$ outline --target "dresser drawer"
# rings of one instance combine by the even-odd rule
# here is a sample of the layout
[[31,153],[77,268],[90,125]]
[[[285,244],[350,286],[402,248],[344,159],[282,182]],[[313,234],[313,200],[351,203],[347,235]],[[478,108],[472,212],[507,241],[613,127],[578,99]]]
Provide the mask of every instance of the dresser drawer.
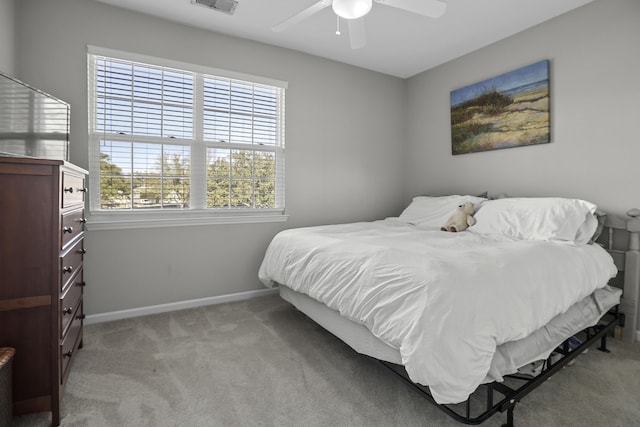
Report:
[[81,339],[84,314],[83,314],[82,301],[74,312],[70,326],[60,345],[60,361],[62,374],[59,382],[64,383],[70,363],[75,354],[75,353],[79,346]]
[[85,251],[84,248],[84,239],[82,238],[60,255],[61,290],[64,291],[74,276],[81,268]]
[[82,297],[84,284],[82,271],[79,271],[74,277],[74,279],[69,287],[65,291],[60,300],[61,336],[64,336],[74,317],[73,316],[76,309],[78,307]]
[[62,172],[62,207],[64,208],[78,204],[83,204],[86,191],[84,177],[72,174],[67,172]]
[[85,221],[84,214],[84,209],[80,209],[64,213],[61,217],[61,222],[62,226],[60,231],[61,233],[61,241],[62,249],[84,231],[84,225]]

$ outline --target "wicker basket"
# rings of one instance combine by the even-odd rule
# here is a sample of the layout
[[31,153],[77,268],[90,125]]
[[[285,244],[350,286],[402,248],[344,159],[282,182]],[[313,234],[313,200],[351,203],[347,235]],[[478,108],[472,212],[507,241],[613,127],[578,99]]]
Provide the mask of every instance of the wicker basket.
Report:
[[10,426],[12,423],[12,361],[15,351],[13,348],[5,347],[0,347],[0,426]]

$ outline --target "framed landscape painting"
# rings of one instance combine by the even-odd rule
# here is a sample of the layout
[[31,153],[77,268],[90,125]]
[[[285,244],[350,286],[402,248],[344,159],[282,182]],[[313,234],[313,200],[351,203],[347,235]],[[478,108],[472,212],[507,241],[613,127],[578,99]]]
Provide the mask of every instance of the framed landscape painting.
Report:
[[544,60],[492,78],[455,90],[451,92],[451,115],[452,155],[530,145],[550,143],[550,123],[549,60]]

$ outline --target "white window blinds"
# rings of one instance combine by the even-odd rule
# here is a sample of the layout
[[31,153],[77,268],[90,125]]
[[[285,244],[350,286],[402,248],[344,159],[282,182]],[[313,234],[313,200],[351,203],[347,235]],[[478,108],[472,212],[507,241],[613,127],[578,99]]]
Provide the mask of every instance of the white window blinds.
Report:
[[284,98],[285,86],[241,79],[234,75],[221,75],[217,71],[171,62],[169,67],[163,61],[143,57],[144,61],[131,54],[109,55],[97,53],[95,48],[89,52],[90,170],[93,182],[91,204],[92,210],[113,212],[202,210],[212,212],[242,212],[260,210],[284,211]]

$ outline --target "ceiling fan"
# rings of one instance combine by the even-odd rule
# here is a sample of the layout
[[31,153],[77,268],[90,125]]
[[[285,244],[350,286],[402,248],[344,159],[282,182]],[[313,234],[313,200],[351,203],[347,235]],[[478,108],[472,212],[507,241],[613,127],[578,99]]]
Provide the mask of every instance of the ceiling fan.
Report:
[[447,4],[439,0],[319,0],[314,4],[281,22],[271,29],[275,32],[281,32],[326,8],[330,5],[338,18],[338,29],[335,34],[340,34],[339,29],[339,18],[347,19],[348,24],[351,49],[358,49],[366,46],[366,34],[365,30],[364,17],[371,10],[373,2],[407,11],[416,14],[433,18],[437,18],[443,15],[446,9]]

